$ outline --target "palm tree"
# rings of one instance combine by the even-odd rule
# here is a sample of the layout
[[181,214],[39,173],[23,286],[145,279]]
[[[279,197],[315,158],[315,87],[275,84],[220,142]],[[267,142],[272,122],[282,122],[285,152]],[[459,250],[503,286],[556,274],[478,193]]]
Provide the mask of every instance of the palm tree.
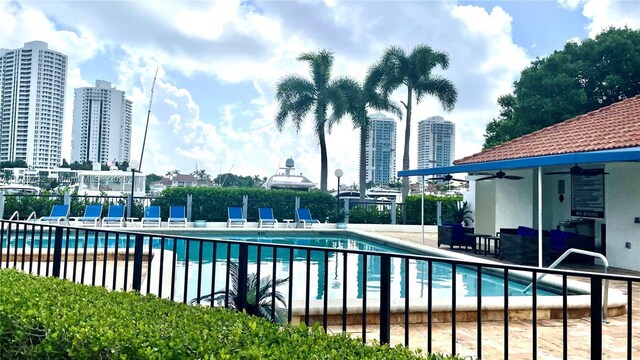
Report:
[[[380,91],[380,83],[383,73],[379,67],[373,67],[369,69],[363,85],[361,86],[356,80],[349,78],[342,78],[337,80],[338,86],[344,94],[348,102],[348,106],[346,111],[351,117],[354,128],[360,128],[359,182],[360,196],[360,200],[365,200],[366,180],[366,147],[369,130],[370,122],[367,112],[368,108],[380,111],[388,111],[401,118],[402,113],[398,106],[389,100],[388,94]],[[329,125],[331,129],[332,125],[340,120],[334,116]]]
[[[275,293],[272,291],[274,283],[270,276],[262,277],[259,282],[255,273],[247,274],[246,283],[247,289],[245,310],[248,314],[268,319],[275,322],[283,323],[285,319],[285,315],[286,301],[283,295],[277,291]],[[239,278],[238,267],[236,263],[229,263],[229,276],[231,283],[228,294],[223,290],[192,299],[189,303],[193,304],[201,302],[216,303],[219,305],[223,305],[226,297],[228,300],[226,308],[239,310],[240,299],[238,294],[239,292]],[[275,280],[276,287],[287,282],[288,278]],[[276,304],[272,304],[272,298],[274,298],[284,306],[280,308]],[[275,309],[271,309],[275,306]]]
[[[385,92],[391,92],[404,84],[407,88],[407,102],[401,102],[405,109],[406,115],[404,150],[403,157],[403,170],[409,170],[409,149],[412,107],[414,93],[418,104],[427,95],[436,96],[446,111],[452,110],[457,100],[457,90],[451,81],[438,75],[433,75],[431,71],[439,65],[445,71],[449,64],[449,57],[447,53],[434,50],[425,44],[417,45],[408,55],[402,48],[395,46],[389,47],[375,66],[384,74],[381,83],[381,89]],[[409,190],[409,177],[404,177],[402,181],[402,196],[405,200]]]
[[289,75],[280,80],[276,87],[276,96],[279,107],[275,120],[278,130],[282,132],[287,118],[291,118],[296,132],[300,131],[302,121],[312,110],[314,114],[314,127],[321,153],[321,174],[320,187],[321,191],[327,191],[327,154],[325,134],[325,126],[327,122],[329,108],[333,109],[333,114],[341,114],[345,112],[346,102],[335,82],[331,80],[331,72],[334,58],[333,53],[327,50],[322,50],[316,53],[303,53],[296,60],[308,62],[312,76],[312,81],[296,75]]

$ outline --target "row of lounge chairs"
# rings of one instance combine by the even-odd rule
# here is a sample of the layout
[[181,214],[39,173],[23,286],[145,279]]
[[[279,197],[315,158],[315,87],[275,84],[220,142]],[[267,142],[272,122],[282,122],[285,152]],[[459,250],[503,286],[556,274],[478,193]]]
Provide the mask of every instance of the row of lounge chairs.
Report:
[[[69,217],[69,213],[70,209],[69,205],[58,204],[53,206],[50,215],[39,218],[39,222],[57,223],[58,224],[65,223],[69,224],[69,219],[74,220],[76,225],[88,226],[99,227],[97,226],[107,227],[112,226],[123,227],[125,224],[125,205],[109,205],[107,215],[102,217],[103,206],[100,204],[91,204],[86,206],[83,216],[77,217]],[[140,223],[142,227],[160,227],[162,220],[160,214],[160,206],[147,206],[144,211],[144,215]],[[168,222],[168,227],[187,227],[187,222],[184,206],[170,206]]]
[[[79,217],[69,217],[69,213],[70,209],[69,205],[54,205],[49,216],[46,216],[39,219],[40,222],[69,223],[69,219],[74,220],[76,225],[99,227],[98,226],[106,227],[111,226],[124,227],[125,223],[125,205],[109,205],[107,216],[102,217],[103,206],[100,204],[90,204],[85,207],[84,215]],[[140,220],[141,227],[160,227],[162,222],[160,211],[160,206],[146,206],[144,210],[144,217]],[[168,227],[187,227],[187,222],[184,206],[170,206],[169,212]],[[245,227],[247,222],[241,207],[228,207],[228,214],[227,227],[231,228],[236,227]],[[259,218],[258,227],[263,228],[276,228],[278,221],[274,216],[272,208],[258,208]],[[315,224],[319,224],[318,220],[312,218],[310,211],[306,208],[300,208],[296,210],[297,225],[302,225],[303,228],[310,228]],[[128,219],[131,221],[135,219]]]
[[[228,210],[227,228],[240,227],[246,227],[246,220],[241,207],[229,207]],[[258,225],[259,228],[275,228],[279,221],[274,217],[272,208],[259,208],[258,211],[259,218]],[[321,223],[317,219],[313,219],[308,208],[300,208],[296,210],[297,225],[302,225],[303,228],[310,228],[315,224]]]

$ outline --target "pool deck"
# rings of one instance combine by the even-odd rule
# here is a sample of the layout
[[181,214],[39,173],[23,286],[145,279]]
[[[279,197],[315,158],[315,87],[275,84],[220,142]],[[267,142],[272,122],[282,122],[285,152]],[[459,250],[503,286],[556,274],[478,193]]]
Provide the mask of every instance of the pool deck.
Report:
[[[610,322],[603,324],[603,359],[626,359],[627,316],[608,317]],[[538,321],[538,359],[562,359],[562,320],[546,319]],[[509,359],[530,359],[532,352],[532,331],[531,320],[511,319],[509,323]],[[590,359],[590,318],[568,319],[568,359]],[[504,324],[500,321],[485,321],[482,325],[482,357],[488,359],[503,359],[504,345]],[[475,322],[459,322],[456,327],[456,350],[459,355],[476,357],[476,343],[477,326]],[[416,245],[437,249],[437,233],[425,233],[423,245],[421,232],[375,232],[375,234],[393,238]],[[451,323],[434,323],[432,347],[435,352],[451,353]],[[633,335],[633,358],[640,357],[640,295],[633,297],[632,331]],[[411,348],[421,348],[426,351],[427,347],[427,324],[410,324],[409,344]],[[391,344],[404,344],[405,329],[403,325],[392,325]],[[370,324],[367,328],[367,340],[379,339],[379,327]],[[610,287],[618,290],[627,295],[626,283],[611,282]],[[609,272],[640,277],[640,273],[612,268]],[[348,326],[346,331],[356,336],[362,336],[360,326]],[[440,249],[484,258],[484,256],[461,250],[449,250],[447,246]],[[330,326],[329,331],[337,334],[342,331],[341,326]],[[640,294],[640,283],[634,283],[632,290],[634,294]],[[594,267],[590,270],[597,272],[601,271],[601,267]],[[581,265],[580,270],[586,269]]]

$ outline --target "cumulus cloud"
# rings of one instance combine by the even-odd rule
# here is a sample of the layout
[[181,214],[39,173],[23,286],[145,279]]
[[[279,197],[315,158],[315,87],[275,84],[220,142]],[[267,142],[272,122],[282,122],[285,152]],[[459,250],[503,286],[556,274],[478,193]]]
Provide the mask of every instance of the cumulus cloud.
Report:
[[[284,75],[293,73],[309,77],[307,65],[295,60],[300,53],[326,48],[336,52],[334,76],[349,75],[361,80],[386,47],[397,44],[408,51],[421,42],[450,55],[450,68],[436,73],[450,79],[458,87],[459,97],[455,110],[446,114],[436,99],[428,98],[414,107],[411,150],[412,167],[416,166],[417,121],[430,116],[441,115],[457,124],[457,158],[480,150],[485,126],[498,112],[496,97],[511,91],[512,83],[529,61],[526,50],[514,43],[512,34],[513,18],[499,6],[490,9],[451,2],[245,2],[234,0],[214,2],[160,2],[138,1],[116,2],[0,2],[0,47],[18,48],[26,41],[41,40],[70,57],[68,88],[91,85],[96,81],[82,72],[86,63],[110,68],[118,79],[109,79],[133,101],[132,158],[139,158],[154,74],[159,66],[142,171],[161,173],[178,168],[188,173],[197,167],[215,175],[232,167],[238,174],[268,176],[291,155],[298,170],[319,183],[320,156],[312,118],[307,119],[298,134],[288,124],[281,133],[276,130],[273,121],[277,108],[274,97],[275,84]],[[350,119],[345,119],[327,137],[330,173],[337,167],[344,169],[346,183],[357,182],[359,132],[353,129]],[[583,6],[583,13],[591,20],[589,31],[595,31],[606,24],[633,23],[634,11],[629,2],[563,0],[559,3],[569,10]],[[404,120],[398,120],[397,163],[400,170],[403,144]],[[70,135],[73,96],[69,95],[65,118]],[[392,96],[397,101],[406,99],[405,89],[400,88]]]

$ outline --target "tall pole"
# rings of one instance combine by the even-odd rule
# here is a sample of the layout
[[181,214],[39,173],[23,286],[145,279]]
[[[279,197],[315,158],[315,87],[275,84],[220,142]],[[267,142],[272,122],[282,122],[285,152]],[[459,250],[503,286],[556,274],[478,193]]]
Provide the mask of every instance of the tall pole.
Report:
[[[159,68],[157,66],[153,81],[151,90],[150,99],[146,121],[142,147],[140,159],[139,158],[138,170],[140,170],[142,164],[145,147],[148,128],[153,98],[155,85]],[[133,182],[133,177],[132,180]]]
[[340,209],[340,179],[343,175],[343,171],[340,169],[336,169],[334,173],[337,178],[337,196],[336,194],[337,200],[337,210],[336,217],[340,216],[339,215]]
[[422,190],[421,195],[421,219],[422,239],[422,243],[424,246],[424,200],[425,190],[424,192],[425,177],[426,176],[422,175],[422,182],[421,186]]

